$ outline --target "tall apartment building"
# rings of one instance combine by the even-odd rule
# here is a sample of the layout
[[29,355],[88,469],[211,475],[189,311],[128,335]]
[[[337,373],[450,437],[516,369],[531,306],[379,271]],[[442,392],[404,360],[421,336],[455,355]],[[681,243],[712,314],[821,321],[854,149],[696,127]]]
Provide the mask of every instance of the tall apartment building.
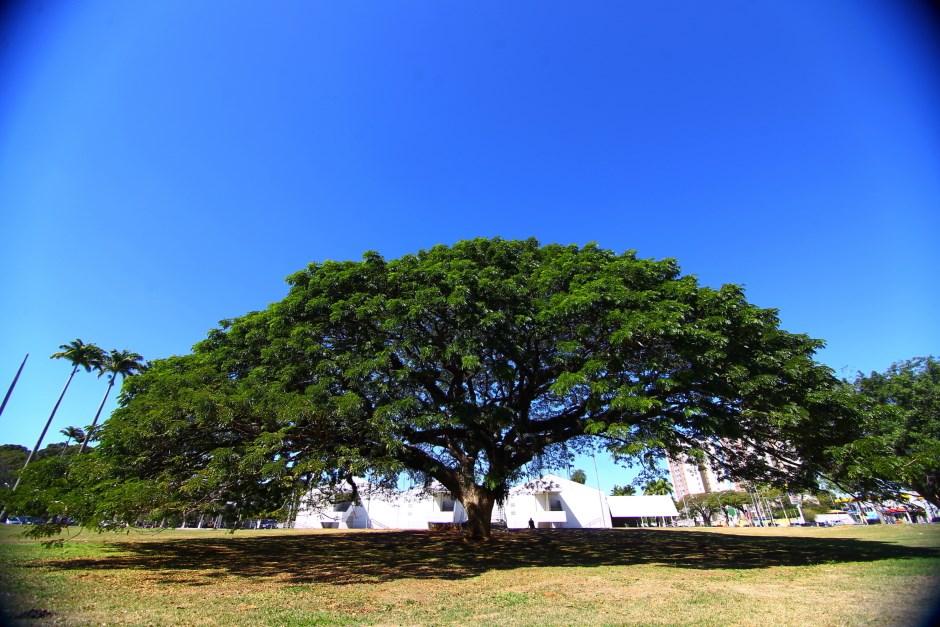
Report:
[[700,463],[696,460],[691,460],[684,456],[676,458],[667,455],[667,463],[674,492],[675,499],[681,502],[682,498],[690,495],[736,489],[736,484],[727,480],[721,480],[713,469],[706,463]]

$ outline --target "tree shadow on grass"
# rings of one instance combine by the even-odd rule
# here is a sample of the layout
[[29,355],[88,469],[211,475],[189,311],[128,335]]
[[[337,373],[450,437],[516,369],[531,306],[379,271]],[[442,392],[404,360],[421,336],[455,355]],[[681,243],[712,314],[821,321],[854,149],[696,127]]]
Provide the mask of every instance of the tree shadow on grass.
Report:
[[940,558],[939,549],[906,547],[884,542],[841,538],[748,536],[701,532],[646,529],[626,530],[599,530],[582,529],[496,532],[492,540],[482,543],[465,543],[459,534],[416,531],[365,532],[260,536],[239,535],[223,538],[111,542],[113,554],[99,558],[43,561],[43,566],[66,570],[140,569],[172,576],[170,583],[205,584],[219,576],[272,579],[291,584],[327,583],[336,585],[390,581],[405,578],[456,580],[476,576],[488,571],[532,567],[582,567],[647,565],[656,564],[685,569],[757,569],[778,566],[800,566],[829,563],[860,563],[902,558]]

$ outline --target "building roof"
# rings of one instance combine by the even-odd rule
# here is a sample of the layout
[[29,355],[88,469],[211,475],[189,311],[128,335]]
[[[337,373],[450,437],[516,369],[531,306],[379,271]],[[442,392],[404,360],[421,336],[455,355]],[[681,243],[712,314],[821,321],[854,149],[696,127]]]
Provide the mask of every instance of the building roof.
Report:
[[646,495],[642,496],[606,496],[612,518],[647,517],[671,517],[680,516],[671,497],[666,495]]
[[518,484],[510,489],[511,494],[557,493],[567,490],[589,490],[595,492],[600,492],[589,486],[568,480],[553,474],[546,474],[541,477]]

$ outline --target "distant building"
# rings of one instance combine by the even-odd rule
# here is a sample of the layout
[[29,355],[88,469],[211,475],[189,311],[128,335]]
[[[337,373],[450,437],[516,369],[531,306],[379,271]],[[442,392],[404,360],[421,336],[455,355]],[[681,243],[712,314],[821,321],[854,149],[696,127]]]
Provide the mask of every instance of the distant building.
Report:
[[[667,524],[679,517],[671,498],[665,496],[610,497],[591,487],[550,474],[511,488],[503,506],[494,508],[492,522],[503,523],[510,529],[528,529],[530,519],[534,528],[610,528],[616,526],[641,526],[649,524]],[[442,486],[434,483],[429,490],[417,489],[402,491],[377,490],[367,480],[357,479],[358,503],[352,500],[351,490],[327,493],[316,490],[310,493],[298,511],[294,523],[294,528],[379,529],[430,529],[437,526],[463,524],[468,519],[463,506]]]
[[674,491],[675,499],[680,502],[687,496],[713,492],[739,489],[736,483],[720,479],[715,471],[707,462],[691,459],[684,455],[673,457],[667,455],[667,463]]

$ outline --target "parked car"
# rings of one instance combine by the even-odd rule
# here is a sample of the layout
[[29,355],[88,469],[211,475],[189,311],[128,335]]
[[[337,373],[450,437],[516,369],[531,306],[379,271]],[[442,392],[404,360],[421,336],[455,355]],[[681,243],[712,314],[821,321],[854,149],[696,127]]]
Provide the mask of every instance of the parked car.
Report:
[[27,516],[20,516],[18,517],[10,517],[7,519],[6,524],[17,525],[31,525],[36,522],[34,518]]

